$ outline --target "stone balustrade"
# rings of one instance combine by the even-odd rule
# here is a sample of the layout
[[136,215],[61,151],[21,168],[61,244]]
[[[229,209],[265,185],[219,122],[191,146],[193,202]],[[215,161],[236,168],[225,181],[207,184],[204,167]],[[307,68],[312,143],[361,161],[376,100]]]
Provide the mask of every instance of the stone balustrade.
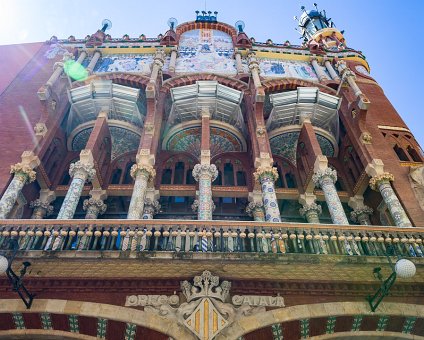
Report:
[[96,220],[92,221],[82,220],[2,220],[0,224],[0,248],[6,248],[8,240],[13,237],[18,239],[20,251],[40,250],[47,251],[131,251],[138,252],[147,251],[202,252],[246,252],[283,254],[288,253],[326,254],[358,256],[384,256],[387,245],[394,244],[399,253],[406,257],[423,257],[424,249],[423,241],[424,235],[424,228],[407,228],[376,226],[353,226],[313,224],[228,221],[156,220],[129,221],[117,220]]

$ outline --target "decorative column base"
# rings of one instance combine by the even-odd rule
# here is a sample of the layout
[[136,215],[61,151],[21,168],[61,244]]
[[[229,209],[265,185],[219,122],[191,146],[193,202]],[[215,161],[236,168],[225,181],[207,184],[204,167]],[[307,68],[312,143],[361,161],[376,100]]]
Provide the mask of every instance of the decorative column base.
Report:
[[275,192],[274,185],[275,180],[278,179],[278,173],[276,168],[269,166],[259,166],[254,174],[255,180],[260,182],[262,191],[263,203],[265,211],[265,217],[266,221],[271,222],[281,222],[280,212],[278,206],[278,204]]
[[194,178],[199,184],[199,192],[198,215],[198,220],[212,220],[212,214],[214,207],[212,199],[212,194],[211,183],[217,178],[218,174],[217,169],[215,165],[203,164],[196,164],[193,169],[192,174]]
[[321,187],[324,193],[326,202],[333,222],[335,224],[339,224],[348,225],[349,223],[339,198],[334,184],[337,179],[337,171],[329,168],[324,169],[326,170],[321,170],[316,171],[312,178],[313,182],[317,187]]
[[390,181],[394,181],[394,176],[387,172],[380,175],[375,176],[370,179],[370,188],[376,191],[380,191],[383,199],[386,204],[395,223],[399,227],[412,227],[412,224],[407,215],[394,191],[391,185]]

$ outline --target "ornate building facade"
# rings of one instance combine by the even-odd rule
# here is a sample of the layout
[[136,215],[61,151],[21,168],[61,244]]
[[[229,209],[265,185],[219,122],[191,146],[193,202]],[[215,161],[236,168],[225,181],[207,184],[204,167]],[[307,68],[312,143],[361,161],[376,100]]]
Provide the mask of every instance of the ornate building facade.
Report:
[[[169,19],[169,30],[155,38],[124,36],[118,39],[107,34],[112,24],[106,19],[101,30],[82,39],[52,37],[48,42],[22,47],[4,47],[10,62],[10,75],[0,94],[0,141],[2,150],[0,168],[0,248],[11,263],[11,244],[17,252],[12,268],[17,272],[22,261],[32,262],[22,280],[0,276],[0,339],[288,339],[424,339],[424,155],[415,138],[371,75],[364,54],[348,46],[343,35],[319,9],[303,12],[298,21],[304,44],[257,42],[245,34],[243,21],[234,26],[217,21],[217,12],[196,12],[196,20],[178,25],[175,19]],[[365,297],[380,287],[380,280],[392,272],[385,255],[391,250],[415,263],[416,276],[399,274],[387,297],[373,313]],[[28,309],[18,296],[23,283],[34,298]]]

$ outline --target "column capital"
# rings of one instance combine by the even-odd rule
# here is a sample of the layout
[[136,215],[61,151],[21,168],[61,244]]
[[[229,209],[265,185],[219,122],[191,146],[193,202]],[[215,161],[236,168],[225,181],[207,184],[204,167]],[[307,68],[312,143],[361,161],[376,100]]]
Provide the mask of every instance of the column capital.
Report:
[[161,206],[158,200],[153,200],[149,198],[145,198],[144,203],[144,213],[147,213],[152,215],[152,216],[156,214],[160,211]]
[[130,174],[134,180],[140,172],[146,176],[147,176],[148,180],[151,181],[155,178],[156,174],[156,173],[155,169],[151,166],[146,164],[135,164],[131,167]]
[[306,215],[310,212],[313,212],[319,215],[322,213],[322,207],[316,203],[312,203],[308,204],[304,204],[302,208],[299,209],[299,212],[301,216],[305,216]]
[[370,179],[369,184],[371,189],[377,191],[379,190],[378,187],[381,183],[385,182],[389,183],[390,181],[394,181],[394,175],[387,172],[384,173],[376,176],[375,176]]
[[[192,211],[196,213],[199,209],[200,203],[198,199],[195,199],[192,204],[191,207]],[[214,202],[213,201],[212,199],[211,203],[211,207],[212,211],[215,211],[216,207]]]
[[94,49],[96,50],[93,50],[92,56],[94,56],[97,52],[99,55],[99,57],[102,57],[102,52],[98,49]]
[[250,216],[254,216],[258,210],[263,212],[264,206],[262,202],[249,202],[245,210],[248,215]]
[[196,164],[193,169],[192,174],[195,180],[198,182],[202,176],[205,176],[209,177],[211,181],[213,181],[217,178],[218,174],[218,170],[214,164],[208,165],[210,164]]
[[23,163],[17,163],[13,165],[11,165],[11,168],[10,173],[13,174],[19,179],[25,183],[26,182],[30,183],[36,180],[36,173],[32,168],[31,166],[27,165],[22,162]]
[[331,180],[333,184],[337,181],[337,171],[330,168],[326,168],[325,170],[320,170],[316,171],[312,177],[312,180],[317,187],[322,185],[322,181],[325,179],[329,179]]
[[155,53],[154,58],[155,62],[157,60],[161,62],[162,64],[161,66],[162,68],[166,55],[165,51],[162,49],[157,49]]
[[98,214],[102,214],[106,212],[107,206],[101,199],[97,199],[90,197],[92,198],[87,199],[83,201],[83,210],[86,211],[92,207],[96,209],[98,212]]
[[270,179],[274,183],[278,178],[279,177],[278,173],[277,168],[270,166],[259,166],[253,174],[255,179],[255,180],[260,182],[266,179]]
[[69,173],[71,177],[76,178],[84,179],[88,182],[92,181],[96,175],[96,171],[91,164],[84,163],[80,161],[75,162],[70,165]]
[[35,200],[30,202],[30,208],[35,209],[42,209],[46,211],[46,216],[48,216],[52,214],[53,212],[53,207],[49,202],[43,201],[41,199],[37,199]]
[[355,210],[350,213],[350,218],[351,216],[352,221],[356,222],[360,220],[362,214],[363,215],[372,215],[373,213],[373,209],[365,205],[361,208],[359,208]]

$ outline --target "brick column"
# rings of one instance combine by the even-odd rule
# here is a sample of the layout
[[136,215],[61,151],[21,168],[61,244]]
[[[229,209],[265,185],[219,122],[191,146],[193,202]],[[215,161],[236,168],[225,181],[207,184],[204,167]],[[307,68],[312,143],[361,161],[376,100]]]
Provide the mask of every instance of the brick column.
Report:
[[195,164],[192,174],[194,178],[199,184],[199,192],[198,215],[198,220],[212,220],[213,205],[211,183],[215,180],[218,175],[217,169],[215,165],[203,164]]
[[261,185],[263,202],[265,210],[265,217],[266,221],[271,222],[281,222],[280,212],[278,206],[274,185],[275,180],[278,179],[278,174],[277,169],[271,166],[260,166],[255,170],[254,177]]
[[127,219],[140,219],[144,210],[144,204],[147,188],[148,182],[153,180],[156,175],[156,171],[152,166],[145,164],[134,164],[131,169],[131,176],[134,178],[135,182],[133,190],[129,209]]
[[387,172],[382,174],[375,176],[370,179],[370,188],[376,191],[380,191],[384,201],[388,208],[393,219],[398,227],[412,227],[412,224],[409,219],[393,189],[390,182],[394,180],[394,176]]
[[58,214],[57,219],[72,219],[75,212],[83,189],[85,182],[91,182],[94,178],[96,174],[93,163],[87,163],[80,160],[70,165],[69,175],[73,178],[70,186],[65,197],[65,199]]
[[313,174],[312,178],[313,182],[317,187],[321,187],[324,193],[326,202],[333,222],[335,224],[339,224],[348,225],[349,223],[339,198],[334,184],[337,179],[337,172],[329,168],[324,169],[320,169]]

